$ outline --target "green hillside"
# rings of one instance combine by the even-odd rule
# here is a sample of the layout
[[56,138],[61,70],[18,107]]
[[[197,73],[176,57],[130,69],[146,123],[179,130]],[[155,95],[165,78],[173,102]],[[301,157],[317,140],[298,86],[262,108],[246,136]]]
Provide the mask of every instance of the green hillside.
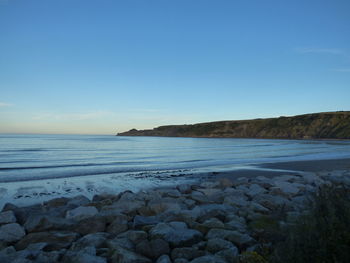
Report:
[[174,125],[162,126],[149,130],[139,130],[133,129],[129,131],[117,134],[120,136],[157,136],[180,137],[207,137],[230,138],[265,138],[288,139],[350,139],[350,111],[342,111],[340,112],[334,112],[307,114],[290,117],[283,117],[263,119],[244,120],[234,121],[221,121],[188,125]]

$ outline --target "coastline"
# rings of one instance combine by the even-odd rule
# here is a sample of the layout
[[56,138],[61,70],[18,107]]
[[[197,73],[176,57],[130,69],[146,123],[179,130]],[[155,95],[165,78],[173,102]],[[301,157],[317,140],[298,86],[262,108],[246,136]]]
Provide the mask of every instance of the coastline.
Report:
[[277,171],[250,169],[224,173],[208,173],[197,181],[170,186],[160,186],[133,192],[127,191],[116,194],[97,194],[91,200],[82,195],[71,197],[57,197],[40,204],[22,207],[7,203],[0,214],[0,244],[2,248],[0,255],[1,262],[11,262],[16,259],[28,262],[95,262],[99,263],[116,262],[128,263],[135,262],[147,263],[154,262],[160,263],[183,262],[199,263],[204,262],[216,262],[220,263],[231,262],[250,253],[258,253],[262,245],[260,238],[263,229],[257,227],[264,218],[269,218],[282,209],[286,215],[276,223],[284,225],[293,224],[296,218],[304,212],[306,201],[311,194],[316,192],[319,186],[340,183],[350,185],[349,159],[305,161],[262,164],[263,169],[278,169]]

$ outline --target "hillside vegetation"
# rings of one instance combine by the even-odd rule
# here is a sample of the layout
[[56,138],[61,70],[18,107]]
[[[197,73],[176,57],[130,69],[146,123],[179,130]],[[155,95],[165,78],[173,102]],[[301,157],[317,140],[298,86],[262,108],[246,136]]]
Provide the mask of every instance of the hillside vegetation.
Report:
[[230,138],[265,138],[288,139],[350,139],[350,111],[319,113],[301,115],[290,117],[283,117],[263,119],[244,120],[234,121],[221,121],[195,124],[191,125],[174,125],[162,126],[149,130],[139,130],[133,129],[129,131],[117,134],[120,136],[156,136],[179,137],[207,137]]

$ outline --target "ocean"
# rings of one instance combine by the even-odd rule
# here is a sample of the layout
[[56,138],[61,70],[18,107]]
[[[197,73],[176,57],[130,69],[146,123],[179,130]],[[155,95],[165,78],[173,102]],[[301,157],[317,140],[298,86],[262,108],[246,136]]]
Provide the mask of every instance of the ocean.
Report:
[[58,196],[83,194],[91,196],[103,192],[116,192],[126,190],[134,190],[161,185],[180,183],[186,180],[195,180],[198,174],[251,168],[263,163],[308,160],[350,158],[350,141],[302,140],[233,139],[227,138],[179,138],[157,137],[124,137],[101,135],[22,135],[0,134],[0,197],[3,203],[9,201],[26,204],[37,201],[41,201]]

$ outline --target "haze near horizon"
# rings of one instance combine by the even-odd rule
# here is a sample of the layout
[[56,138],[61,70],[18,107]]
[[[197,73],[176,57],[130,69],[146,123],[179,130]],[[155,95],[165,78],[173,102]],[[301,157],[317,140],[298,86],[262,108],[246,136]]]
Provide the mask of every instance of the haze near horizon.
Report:
[[300,1],[223,1],[194,0],[164,1],[145,1],[37,0],[2,0],[0,7],[0,133],[51,133],[114,134],[134,128],[143,129],[164,125],[286,116],[317,112],[350,110],[350,2],[344,0]]

